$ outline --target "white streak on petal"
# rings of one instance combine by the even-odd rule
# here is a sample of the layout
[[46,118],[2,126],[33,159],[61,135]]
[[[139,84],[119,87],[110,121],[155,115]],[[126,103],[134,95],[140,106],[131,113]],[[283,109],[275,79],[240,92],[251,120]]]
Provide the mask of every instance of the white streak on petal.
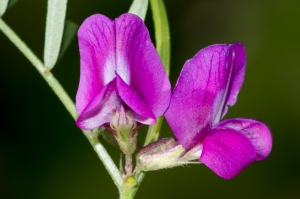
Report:
[[130,71],[128,62],[125,57],[124,59],[123,57],[117,60],[117,71],[116,71],[123,80],[127,85],[130,85]]
[[224,91],[219,91],[219,93],[218,93],[214,102],[213,111],[213,115],[212,115],[214,120],[213,123],[213,125],[217,124],[221,119],[223,108],[224,101],[223,97],[224,99]]
[[114,57],[109,57],[106,61],[105,65],[104,63],[103,75],[104,85],[105,85],[112,81],[116,76],[115,74],[115,70],[113,69],[117,68],[115,66]]

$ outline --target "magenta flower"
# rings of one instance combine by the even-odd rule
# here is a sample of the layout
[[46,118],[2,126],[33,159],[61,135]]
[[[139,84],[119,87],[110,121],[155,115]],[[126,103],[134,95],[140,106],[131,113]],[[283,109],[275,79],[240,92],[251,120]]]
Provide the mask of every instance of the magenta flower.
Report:
[[227,113],[227,106],[233,106],[236,101],[238,93],[242,85],[244,78],[246,60],[244,47],[240,42],[232,45],[223,44],[210,46],[198,52],[196,56],[185,63],[171,97],[170,105],[165,115],[165,117],[179,142],[187,151],[198,151],[194,154],[200,155],[198,160],[207,166],[218,175],[229,180],[254,161],[262,160],[268,156],[271,150],[272,144],[272,139],[269,129],[261,122],[249,119],[227,119],[220,122],[221,118]]
[[141,19],[137,16],[132,14],[124,14],[114,20],[112,20],[103,15],[95,14],[84,21],[78,32],[80,54],[81,58],[80,63],[80,81],[78,91],[76,97],[76,107],[79,114],[77,121],[77,126],[83,129],[92,129],[100,126],[104,126],[110,129],[114,133],[120,131],[124,134],[134,132],[129,136],[133,137],[137,127],[141,124],[145,124],[149,125],[155,123],[157,118],[163,114],[168,106],[170,101],[170,83],[154,46],[151,41],[148,30]]

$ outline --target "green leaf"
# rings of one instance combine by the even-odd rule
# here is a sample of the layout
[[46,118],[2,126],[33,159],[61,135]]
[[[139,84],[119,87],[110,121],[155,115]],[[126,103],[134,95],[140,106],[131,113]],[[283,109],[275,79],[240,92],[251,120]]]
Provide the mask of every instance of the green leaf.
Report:
[[7,8],[8,2],[8,0],[0,0],[0,17],[4,14]]
[[66,12],[67,0],[48,0],[47,18],[46,23],[46,34],[45,38],[44,59],[44,64],[46,68],[52,69],[57,61],[60,49],[63,33],[65,17]]
[[146,14],[148,6],[148,0],[134,0],[129,10],[129,14],[130,13],[134,14],[138,16],[143,20],[145,19]]
[[66,21],[64,27],[63,35],[60,49],[59,58],[61,58],[67,49],[70,44],[72,40],[75,36],[77,32],[78,28],[78,24],[75,23],[71,21]]
[[170,43],[170,34],[168,20],[166,10],[164,5],[163,0],[150,0],[151,9],[153,14],[154,25],[155,29],[156,47],[156,48],[161,59],[167,74],[168,76],[170,72]]
[[157,120],[155,124],[150,126],[149,126],[148,130],[144,144],[145,147],[147,145],[158,140],[160,132],[161,127],[163,120],[163,116],[160,116]]
[[[161,59],[167,74],[169,77],[170,69],[170,34],[169,27],[166,10],[164,5],[163,0],[150,0],[151,10],[152,10],[155,30],[156,46],[156,48]],[[157,119],[157,122],[149,127],[144,145],[148,145],[148,144],[157,140],[159,136],[161,127],[163,120],[163,116],[162,116]]]
[[19,0],[9,0],[8,4],[8,8],[9,8],[16,4]]

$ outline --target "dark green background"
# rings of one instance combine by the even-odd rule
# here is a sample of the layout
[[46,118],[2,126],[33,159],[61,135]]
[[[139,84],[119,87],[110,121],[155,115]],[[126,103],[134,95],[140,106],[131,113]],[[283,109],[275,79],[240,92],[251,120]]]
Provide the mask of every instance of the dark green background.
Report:
[[[218,43],[233,43],[237,41],[244,43],[247,51],[247,64],[245,82],[234,107],[230,109],[226,117],[242,117],[259,119],[266,122],[272,130],[274,146],[270,155],[264,162],[255,162],[232,180],[225,180],[217,176],[202,164],[150,172],[146,176],[136,196],[137,199],[212,198],[300,198],[300,80],[300,0],[165,0],[170,23],[172,47],[171,72],[171,79],[174,84],[185,61],[195,55],[197,51],[208,45]],[[61,199],[69,198],[80,199],[118,198],[117,190],[106,171],[80,130],[75,125],[73,120],[49,87],[29,62],[4,35],[0,32],[0,100],[1,112],[0,157],[0,198]],[[46,0],[23,0],[7,11],[3,18],[42,60],[43,54],[46,9],[47,5]],[[130,5],[131,0],[68,0],[67,18],[80,24],[87,17],[95,13],[101,13],[114,18],[127,11]],[[79,57],[76,38],[52,72],[74,100],[79,78]],[[117,163],[119,158],[119,149],[105,144],[107,149]],[[146,21],[153,38],[153,24],[150,9]],[[162,137],[173,136],[168,126],[164,124]],[[140,139],[145,132],[144,127],[140,132]]]

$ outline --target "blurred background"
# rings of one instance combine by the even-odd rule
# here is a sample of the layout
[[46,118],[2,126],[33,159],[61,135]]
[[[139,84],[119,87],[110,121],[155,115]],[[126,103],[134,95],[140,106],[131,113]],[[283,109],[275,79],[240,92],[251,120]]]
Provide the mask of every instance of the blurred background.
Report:
[[[214,198],[300,198],[300,53],[300,0],[165,0],[170,24],[172,48],[171,69],[171,80],[174,85],[183,64],[205,46],[218,43],[232,43],[239,41],[245,45],[247,53],[247,64],[245,82],[234,107],[230,108],[226,117],[241,117],[258,119],[267,123],[272,131],[274,142],[273,150],[266,160],[252,164],[232,180],[223,180],[203,165],[194,165],[152,172],[148,172],[136,195],[136,199]],[[69,114],[33,66],[1,32],[0,37],[0,98],[1,114],[0,153],[0,198],[7,199],[27,198],[34,199],[81,199],[118,198],[118,193],[111,179],[86,139]],[[4,14],[3,19],[26,43],[41,60],[43,54],[47,0],[21,0]],[[95,13],[102,13],[114,19],[129,9],[132,0],[69,0],[66,19],[81,24],[85,18]],[[79,56],[76,37],[53,70],[54,74],[74,101],[79,79]],[[103,143],[117,164],[119,157],[119,149]],[[146,23],[154,40],[153,23],[149,8]],[[172,133],[165,122],[160,137],[171,137]],[[139,139],[142,143],[146,128],[140,128]]]

